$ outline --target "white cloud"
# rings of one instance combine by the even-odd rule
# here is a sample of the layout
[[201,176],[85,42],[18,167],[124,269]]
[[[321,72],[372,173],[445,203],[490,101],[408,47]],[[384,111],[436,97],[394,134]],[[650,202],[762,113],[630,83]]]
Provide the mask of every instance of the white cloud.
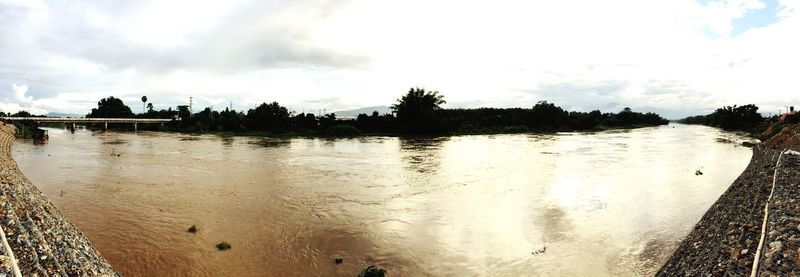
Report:
[[4,112],[8,112],[12,113],[17,111],[24,110],[42,112],[45,110],[34,107],[34,101],[32,97],[26,95],[28,90],[28,86],[23,84],[23,85],[12,84],[10,87],[12,97],[4,101],[0,101],[0,111]]
[[116,95],[137,105],[140,95],[147,95],[157,107],[186,103],[192,94],[200,106],[224,106],[230,100],[240,110],[264,101],[278,101],[297,110],[341,109],[390,104],[411,85],[442,91],[451,106],[529,106],[541,99],[577,109],[632,107],[674,111],[675,116],[706,111],[721,105],[755,103],[769,110],[798,99],[793,67],[800,62],[797,34],[800,30],[796,0],[783,1],[775,23],[733,34],[735,20],[766,6],[759,0],[708,1],[705,5],[693,0],[657,1],[625,0],[597,1],[431,1],[413,0],[393,2],[304,0],[290,1],[243,1],[202,3],[191,1],[138,1],[134,4],[106,2],[66,4],[46,1],[0,2],[0,85],[22,82],[30,87],[16,103],[59,112],[86,113],[101,96]]
[[28,90],[28,86],[26,85],[22,85],[12,84],[12,89],[14,97],[14,101],[22,105],[23,106],[30,106],[33,102],[33,98],[24,94],[26,94]]

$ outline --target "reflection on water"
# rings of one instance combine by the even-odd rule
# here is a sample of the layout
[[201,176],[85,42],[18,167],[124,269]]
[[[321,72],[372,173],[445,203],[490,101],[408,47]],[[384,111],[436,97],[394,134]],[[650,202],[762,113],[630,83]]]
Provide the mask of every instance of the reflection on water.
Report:
[[[259,138],[254,140],[247,142],[253,145],[264,147],[285,147],[290,145],[291,140],[287,139],[277,138]],[[223,143],[228,146],[232,146],[234,139],[233,137],[228,137],[223,139]]]
[[444,138],[400,138],[400,147],[403,160],[406,164],[407,169],[421,173],[435,173],[439,168],[439,158],[440,150],[444,142],[448,141],[450,139],[446,137]]
[[[348,139],[300,139],[200,136],[149,132],[129,133],[50,130],[50,143],[38,146],[22,140],[15,145],[13,153],[23,171],[92,241],[99,251],[125,276],[179,275],[282,276],[354,276],[367,264],[384,265],[392,276],[466,276],[477,275],[506,276],[558,275],[563,276],[631,276],[652,274],[713,202],[746,166],[751,150],[717,138],[738,142],[743,138],[706,127],[677,125],[584,134],[463,136],[447,138],[409,138],[371,137]],[[213,247],[222,240],[231,243],[232,249],[221,253]],[[195,223],[200,230],[196,235],[184,231]],[[693,171],[702,167],[705,175],[695,176]],[[338,266],[334,261],[337,257],[345,260]]]

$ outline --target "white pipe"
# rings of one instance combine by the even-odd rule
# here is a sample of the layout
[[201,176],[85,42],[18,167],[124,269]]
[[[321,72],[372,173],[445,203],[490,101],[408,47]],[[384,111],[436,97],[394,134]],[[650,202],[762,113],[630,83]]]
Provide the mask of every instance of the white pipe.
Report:
[[773,196],[777,178],[778,169],[782,156],[786,149],[784,149],[780,154],[776,163],[773,177],[773,181],[770,193],[766,201],[764,212],[764,217],[761,229],[761,234],[758,247],[755,253],[755,257],[752,268],[750,276],[755,277],[757,276],[761,253],[762,252],[766,236],[766,227],[768,219],[769,205]]
[[6,252],[8,252],[8,256],[11,262],[13,272],[15,277],[22,277],[22,275],[19,269],[17,261],[10,246],[7,241],[4,231],[0,230],[0,237],[2,238],[2,242]]

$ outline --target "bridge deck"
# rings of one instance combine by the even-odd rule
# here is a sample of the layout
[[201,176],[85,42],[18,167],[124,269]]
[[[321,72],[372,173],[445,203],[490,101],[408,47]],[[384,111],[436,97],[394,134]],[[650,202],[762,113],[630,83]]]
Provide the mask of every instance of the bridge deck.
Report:
[[0,117],[0,120],[5,121],[25,121],[44,122],[67,123],[165,123],[175,121],[180,121],[180,119],[149,119],[127,118],[78,118],[56,117]]

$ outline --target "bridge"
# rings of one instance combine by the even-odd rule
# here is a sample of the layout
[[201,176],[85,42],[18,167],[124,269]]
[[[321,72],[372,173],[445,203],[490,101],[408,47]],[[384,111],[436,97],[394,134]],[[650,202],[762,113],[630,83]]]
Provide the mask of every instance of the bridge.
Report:
[[81,118],[59,117],[0,117],[0,120],[6,122],[13,122],[17,121],[43,123],[58,123],[71,124],[71,128],[75,130],[75,125],[79,123],[84,124],[88,123],[97,124],[101,123],[104,124],[104,129],[108,129],[108,123],[121,124],[133,124],[135,130],[138,130],[138,124],[162,124],[181,120],[180,118],[170,119],[151,119],[129,118]]

